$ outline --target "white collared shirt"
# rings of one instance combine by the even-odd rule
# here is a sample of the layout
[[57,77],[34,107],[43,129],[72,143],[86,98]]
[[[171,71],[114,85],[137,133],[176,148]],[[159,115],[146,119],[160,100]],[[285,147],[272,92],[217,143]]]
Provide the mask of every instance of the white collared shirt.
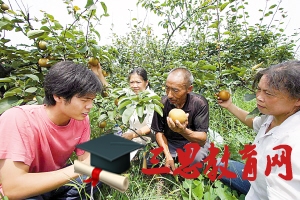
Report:
[[[253,122],[254,131],[258,132],[253,144],[256,144],[257,160],[257,176],[255,181],[251,181],[251,188],[246,196],[246,200],[263,200],[268,199],[272,200],[277,199],[283,200],[300,199],[300,111],[285,120],[282,124],[271,129],[266,135],[265,133],[273,119],[273,116],[268,116],[264,115],[260,117],[256,117]],[[279,145],[289,145],[292,149],[291,157],[293,180],[285,180],[278,176],[280,173],[286,176],[286,166],[284,163],[280,168],[277,164],[271,168],[271,173],[266,177],[265,172],[267,165],[267,158],[268,154],[272,158],[276,153],[279,157],[279,162],[283,149],[273,150],[273,148]]]

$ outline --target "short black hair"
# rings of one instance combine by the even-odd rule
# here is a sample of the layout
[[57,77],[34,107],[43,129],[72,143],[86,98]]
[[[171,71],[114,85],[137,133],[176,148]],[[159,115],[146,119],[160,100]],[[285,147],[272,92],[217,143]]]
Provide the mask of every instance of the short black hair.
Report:
[[71,61],[61,61],[52,66],[49,70],[45,77],[44,84],[45,95],[44,102],[46,105],[50,105],[54,106],[56,103],[53,96],[54,95],[65,98],[68,103],[75,95],[81,97],[90,94],[94,94],[101,93],[103,87],[100,81],[95,74],[86,67],[80,64],[75,63]]

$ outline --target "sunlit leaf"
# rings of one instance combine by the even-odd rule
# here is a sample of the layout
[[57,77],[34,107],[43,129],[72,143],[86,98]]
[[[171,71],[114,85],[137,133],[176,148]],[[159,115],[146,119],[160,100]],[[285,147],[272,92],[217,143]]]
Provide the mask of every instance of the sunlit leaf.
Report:
[[1,28],[5,26],[9,23],[7,22],[0,21],[0,29],[3,29]]
[[10,78],[6,77],[7,78],[0,78],[0,82],[4,83],[5,82],[7,83],[10,82],[14,81]]
[[18,95],[22,93],[22,89],[20,88],[14,88],[12,89],[11,89],[4,93],[4,97],[6,97]]
[[163,116],[163,112],[161,107],[155,104],[154,106],[154,110],[161,116]]
[[220,11],[223,11],[230,2],[228,2],[221,4],[220,7]]
[[209,28],[218,28],[219,23],[220,22],[216,21],[210,25]]
[[90,8],[94,3],[94,1],[92,0],[87,0],[87,4],[86,2],[85,8]]
[[130,106],[128,107],[124,110],[124,111],[122,115],[122,122],[125,124],[127,124],[130,118],[134,112],[135,110],[135,106]]
[[29,93],[33,93],[38,89],[36,87],[30,87],[26,89],[25,92]]
[[40,96],[36,96],[37,101],[39,105],[42,105],[43,103],[44,98]]
[[164,108],[164,106],[161,102],[156,99],[152,99],[153,103],[154,103],[162,108]]
[[31,39],[33,39],[39,37],[43,35],[45,31],[43,30],[31,30],[27,32],[27,37]]
[[65,35],[66,38],[75,39],[74,35],[69,31],[67,31],[66,30]]
[[39,81],[39,77],[33,74],[27,74],[24,76],[26,76],[32,79],[32,80]]
[[101,114],[98,119],[98,121],[103,121],[108,118],[107,114]]
[[270,6],[269,9],[272,9],[276,7],[278,5],[274,4]]
[[84,53],[88,50],[88,46],[85,44],[83,44],[78,50],[78,52],[83,53]]
[[144,109],[145,105],[143,104],[144,105],[139,105],[139,103],[136,107],[136,109],[138,117],[142,117],[144,114]]
[[55,21],[54,24],[55,24],[55,28],[58,29],[62,29],[63,27],[59,22]]
[[205,70],[209,70],[216,71],[217,67],[213,65],[206,65],[199,67],[200,69]]
[[105,15],[109,14],[107,12],[107,7],[105,3],[104,2],[100,2],[103,9]]
[[128,99],[124,100],[126,101],[119,102],[118,108],[119,110],[123,108],[132,103],[132,101]]

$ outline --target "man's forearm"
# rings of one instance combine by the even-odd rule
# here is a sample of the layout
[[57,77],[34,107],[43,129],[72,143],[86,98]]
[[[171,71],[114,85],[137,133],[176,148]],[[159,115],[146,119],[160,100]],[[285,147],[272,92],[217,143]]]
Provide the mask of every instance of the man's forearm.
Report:
[[163,147],[163,151],[166,158],[168,157],[172,157],[168,147],[168,143],[167,139],[164,135],[163,133],[159,132],[157,133],[156,134],[156,140],[159,146],[162,147]]
[[7,181],[3,180],[2,185],[4,194],[10,199],[22,199],[41,194],[48,192],[57,188],[67,183],[71,180],[79,176],[79,174],[74,173],[74,166],[72,165],[65,168],[56,171],[39,173],[28,173],[24,174],[19,177],[15,177],[15,181]]
[[179,133],[189,141],[191,142],[195,142],[199,144],[200,146],[204,146],[206,142],[207,138],[207,133],[203,132],[192,131],[192,130],[186,128],[182,133]]

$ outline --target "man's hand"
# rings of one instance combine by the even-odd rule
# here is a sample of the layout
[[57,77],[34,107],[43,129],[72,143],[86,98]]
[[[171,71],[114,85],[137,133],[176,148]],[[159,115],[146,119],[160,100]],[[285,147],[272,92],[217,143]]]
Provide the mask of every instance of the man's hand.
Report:
[[167,123],[169,127],[171,130],[180,134],[184,133],[188,124],[188,120],[187,119],[184,123],[180,123],[177,119],[175,122],[169,117],[167,117]]
[[171,169],[170,174],[173,174],[174,169],[175,171],[175,166],[174,159],[170,156],[168,156],[166,157],[165,166]]

